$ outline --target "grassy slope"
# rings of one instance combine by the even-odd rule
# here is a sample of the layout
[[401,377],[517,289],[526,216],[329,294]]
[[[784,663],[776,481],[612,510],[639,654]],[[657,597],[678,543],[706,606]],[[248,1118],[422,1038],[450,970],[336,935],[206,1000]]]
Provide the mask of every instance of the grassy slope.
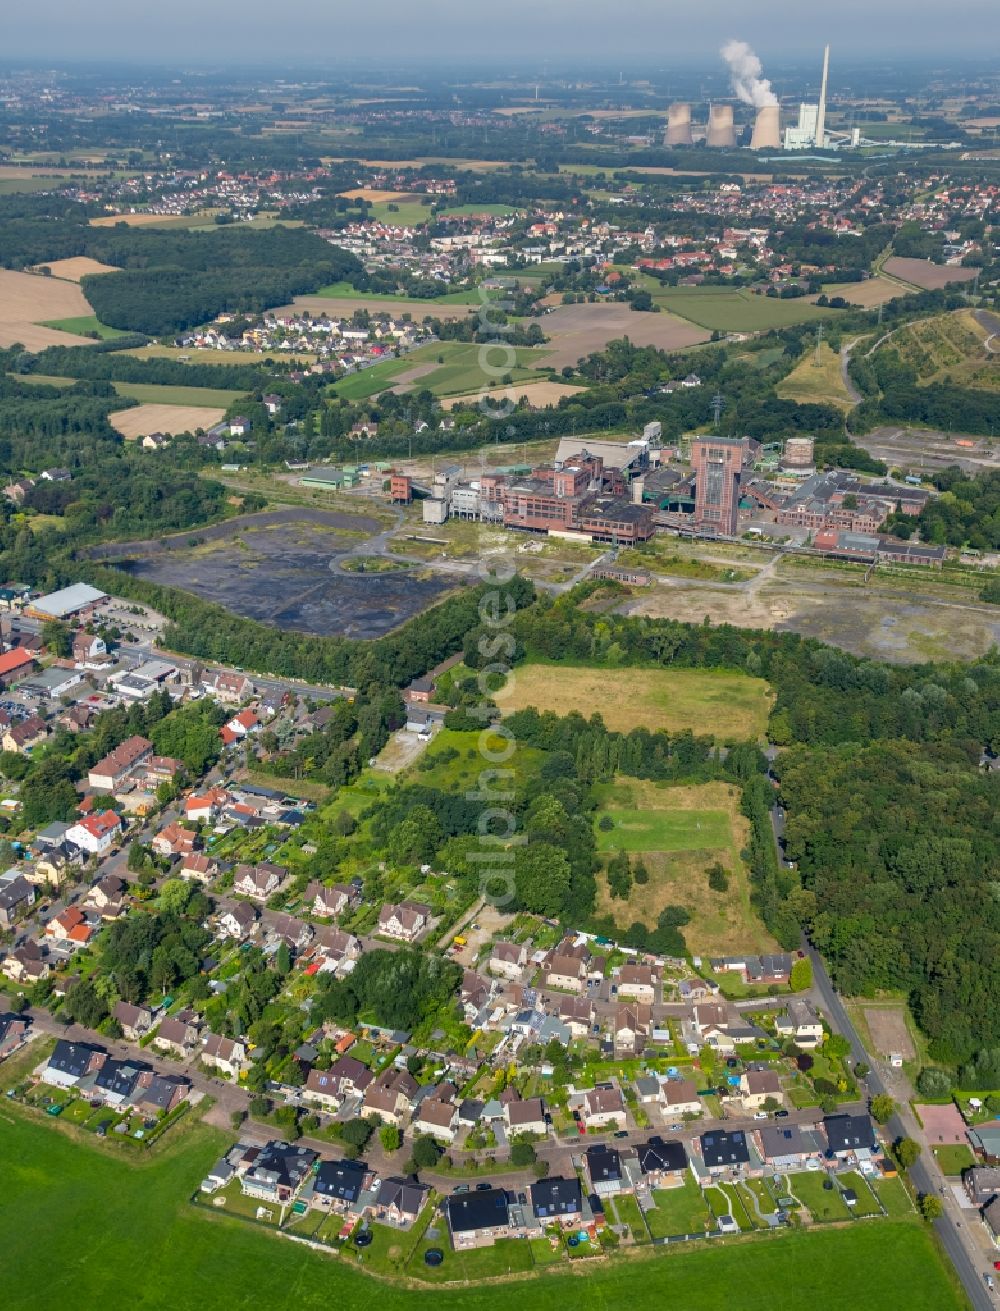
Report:
[[780,398],[794,401],[800,404],[828,404],[845,411],[853,408],[853,403],[843,381],[839,355],[823,342],[817,363],[816,351],[810,349],[775,389]]
[[[333,1304],[356,1308],[377,1297],[383,1311],[424,1306],[435,1311],[460,1311],[497,1305],[497,1288],[419,1291],[372,1282],[358,1269],[271,1236],[247,1223],[193,1210],[186,1199],[227,1138],[200,1128],[148,1166],[134,1167],[15,1112],[4,1116],[4,1205],[0,1212],[5,1311],[45,1311],[55,1305],[124,1310],[215,1311],[265,1307],[273,1311],[324,1311]],[[668,1298],[689,1311],[716,1311],[738,1287],[740,1311],[773,1311],[776,1306],[808,1305],[811,1311],[863,1311],[906,1307],[908,1311],[945,1311],[965,1305],[951,1287],[926,1231],[915,1224],[874,1223],[845,1230],[796,1235],[753,1245],[706,1246],[588,1269],[588,1279],[567,1283],[565,1274],[548,1275],[504,1286],[502,1300],[508,1311],[560,1311],[569,1302],[585,1311],[628,1305],[635,1311],[660,1311]]]
[[744,290],[712,287],[672,288],[654,293],[654,300],[675,314],[709,330],[732,331],[760,331],[813,321],[837,312],[820,309],[801,298],[786,300],[757,295]]

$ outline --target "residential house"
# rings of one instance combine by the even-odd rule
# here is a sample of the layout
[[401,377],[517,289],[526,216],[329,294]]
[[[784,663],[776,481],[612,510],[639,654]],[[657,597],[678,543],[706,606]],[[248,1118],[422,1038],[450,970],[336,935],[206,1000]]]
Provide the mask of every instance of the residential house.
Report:
[[76,1087],[81,1080],[95,1074],[108,1057],[108,1053],[104,1049],[88,1043],[72,1042],[61,1038],[57,1043],[41,1075],[42,1079],[47,1083],[64,1088]]
[[458,1121],[458,1107],[450,1096],[437,1094],[422,1100],[413,1115],[412,1128],[415,1133],[423,1134],[448,1143],[452,1142],[457,1133]]
[[624,1190],[624,1178],[621,1155],[616,1149],[600,1144],[589,1146],[585,1154],[586,1171],[593,1191],[599,1198],[616,1195]]
[[683,1186],[688,1170],[688,1159],[686,1151],[682,1143],[674,1140],[664,1141],[660,1136],[653,1136],[645,1143],[640,1145],[637,1150],[638,1165],[644,1180],[650,1188],[667,1188]]
[[730,1132],[714,1129],[701,1134],[699,1141],[701,1155],[706,1168],[710,1175],[724,1174],[730,1172],[739,1173],[750,1163],[749,1147],[746,1135],[742,1130]]
[[11,1013],[1,1013],[0,1018],[0,1061],[7,1058],[26,1044],[32,1021],[30,1016],[22,1016]]
[[1000,1248],[1000,1197],[995,1197],[981,1209],[981,1217],[983,1225],[990,1240],[996,1248]]
[[781,1103],[782,1097],[780,1079],[774,1070],[751,1071],[740,1075],[740,1094],[744,1109],[754,1112],[760,1112],[768,1100]]
[[559,1020],[569,1028],[572,1038],[585,1038],[589,1036],[594,1024],[594,1007],[588,995],[560,997],[557,1013]]
[[656,975],[651,967],[633,964],[625,964],[621,968],[617,981],[618,995],[619,1000],[629,999],[651,1006],[655,1002],[656,986]]
[[68,840],[90,855],[103,856],[107,854],[121,834],[122,828],[121,818],[113,811],[106,810],[86,815],[68,829],[66,836]]
[[31,715],[23,720],[11,724],[4,730],[0,744],[5,751],[21,754],[29,754],[31,750],[49,738],[49,729],[43,720],[37,715]]
[[428,925],[432,909],[426,905],[408,900],[397,904],[385,904],[379,912],[377,933],[387,937],[406,942],[414,942]]
[[191,1087],[190,1081],[182,1076],[160,1074],[152,1070],[143,1070],[140,1074],[131,1097],[132,1103],[140,1113],[149,1116],[170,1113],[188,1094]]
[[252,866],[244,864],[238,865],[234,872],[234,892],[264,901],[279,889],[287,877],[288,871],[283,867],[266,862],[262,862]]
[[460,987],[459,999],[464,1011],[465,1018],[471,1023],[490,999],[492,995],[491,983],[472,970],[465,970]]
[[344,1101],[351,1097],[361,1097],[372,1082],[374,1077],[370,1069],[361,1062],[348,1056],[341,1056],[328,1070],[322,1071],[313,1068],[308,1074],[303,1092],[305,1098],[327,1109],[338,1110]]
[[[25,677],[36,667],[36,655],[23,646],[19,646],[0,655],[0,687],[8,687],[18,680]],[[9,750],[14,748],[6,747],[6,740],[3,747]]]
[[527,948],[522,944],[507,942],[495,942],[492,948],[487,967],[491,974],[513,981],[520,981],[528,960]]
[[101,1063],[94,1080],[93,1094],[112,1107],[121,1107],[130,1102],[137,1085],[143,1067],[129,1060],[119,1060],[109,1057]]
[[619,1088],[612,1085],[603,1085],[590,1090],[584,1095],[582,1108],[585,1121],[588,1129],[597,1129],[611,1127],[618,1129],[624,1126],[626,1110],[623,1096]]
[[964,1171],[962,1178],[962,1182],[969,1199],[973,1206],[980,1208],[987,1205],[995,1197],[1000,1194],[1000,1168],[992,1166],[975,1166]]
[[319,965],[320,973],[338,970],[349,971],[361,953],[361,943],[358,937],[334,926],[322,926],[315,932],[312,955]]
[[274,949],[283,942],[294,955],[303,951],[311,944],[314,931],[309,923],[285,913],[265,910],[261,917],[261,925],[265,942],[265,950]]
[[777,1016],[775,1023],[776,1033],[780,1038],[793,1040],[801,1049],[813,1049],[824,1040],[824,1028],[821,1018],[812,1003],[805,999],[796,998],[789,1002],[785,1013]]
[[761,1157],[773,1171],[783,1173],[800,1170],[809,1159],[818,1159],[822,1152],[818,1137],[806,1132],[799,1126],[792,1124],[776,1123],[762,1126],[756,1134]]
[[78,668],[89,669],[98,668],[107,661],[107,644],[100,636],[82,631],[75,634],[72,644],[72,655],[74,662]]
[[649,1005],[638,1003],[627,1003],[617,1006],[613,1031],[615,1047],[620,1052],[636,1052],[642,1050],[652,1030],[652,1009]]
[[151,847],[156,854],[163,857],[184,856],[194,853],[197,834],[176,822],[171,822],[156,834],[151,841]]
[[203,1064],[218,1070],[231,1079],[238,1079],[247,1063],[247,1048],[241,1039],[232,1039],[210,1032],[203,1035],[201,1059]]
[[153,1018],[152,1012],[147,1007],[134,1005],[120,1000],[114,1007],[113,1016],[120,1026],[124,1037],[131,1041],[137,1041],[146,1035],[152,1026]]
[[586,983],[587,971],[586,960],[580,957],[553,953],[545,966],[545,983],[547,987],[577,993],[583,992]]
[[214,695],[216,699],[226,704],[241,704],[254,696],[256,690],[253,681],[246,675],[241,673],[220,671],[209,679],[206,684]]
[[193,851],[182,856],[179,873],[182,878],[192,881],[209,882],[218,872],[218,865],[211,857],[202,852]]
[[876,1131],[869,1115],[865,1114],[853,1115],[844,1113],[824,1116],[823,1123],[827,1138],[829,1154],[840,1159],[855,1157],[864,1159],[877,1149],[878,1143]]
[[418,1091],[418,1086],[406,1070],[399,1070],[389,1067],[381,1072],[369,1085],[365,1091],[363,1103],[363,1115],[375,1114],[387,1123],[402,1127]]
[[243,1194],[284,1207],[293,1201],[309,1177],[318,1158],[317,1153],[303,1146],[272,1140],[261,1149],[253,1163],[240,1179]]
[[116,919],[123,909],[129,885],[117,875],[110,874],[105,876],[92,886],[86,901],[99,911],[103,919]]
[[35,901],[36,894],[34,886],[18,872],[11,878],[0,880],[0,928],[8,930],[29,913]]
[[319,917],[337,918],[358,902],[354,888],[347,885],[339,884],[328,886],[318,882],[310,882],[306,890],[306,904],[313,914]]
[[542,1098],[532,1097],[521,1100],[510,1100],[504,1104],[504,1120],[509,1136],[513,1138],[519,1135],[527,1134],[543,1138],[547,1132],[547,1126]]
[[323,1209],[346,1212],[355,1206],[364,1189],[369,1170],[363,1161],[345,1159],[336,1161],[322,1160],[312,1178],[312,1202]]
[[711,965],[713,972],[738,972],[745,983],[755,985],[779,985],[788,983],[791,974],[792,958],[789,953],[778,953],[761,956],[751,955],[712,959]]
[[219,916],[217,922],[217,931],[220,937],[243,941],[252,935],[256,927],[258,915],[256,908],[245,902],[237,902],[227,907]]
[[493,1245],[497,1239],[515,1236],[511,1222],[510,1199],[505,1189],[491,1188],[452,1195],[445,1200],[444,1208],[453,1247],[457,1251]]
[[82,947],[90,941],[95,931],[95,927],[78,905],[71,905],[48,921],[45,930],[46,936],[58,943]]
[[7,954],[3,962],[3,974],[13,982],[27,986],[47,977],[52,972],[48,957],[48,949],[31,940]]
[[672,1116],[701,1115],[703,1108],[697,1093],[697,1085],[690,1079],[667,1079],[660,1087],[660,1100],[666,1114]]
[[182,1012],[175,1016],[164,1019],[159,1026],[152,1040],[152,1045],[159,1049],[183,1057],[188,1057],[197,1042],[198,1030],[192,1018],[183,1018],[191,1012]]
[[576,1176],[569,1178],[555,1176],[536,1181],[529,1186],[530,1200],[535,1216],[544,1226],[553,1223],[569,1226],[578,1225],[582,1218],[583,1208],[582,1186]]
[[115,791],[153,752],[153,743],[139,734],[128,738],[91,768],[88,775],[89,786],[94,790]]
[[203,793],[194,793],[184,799],[183,806],[185,818],[193,822],[200,823],[210,821],[215,815],[229,801],[229,794],[222,788],[212,788]]
[[417,1218],[429,1191],[428,1186],[420,1183],[414,1178],[404,1179],[396,1175],[383,1180],[376,1195],[372,1208],[375,1218],[403,1227],[411,1225]]

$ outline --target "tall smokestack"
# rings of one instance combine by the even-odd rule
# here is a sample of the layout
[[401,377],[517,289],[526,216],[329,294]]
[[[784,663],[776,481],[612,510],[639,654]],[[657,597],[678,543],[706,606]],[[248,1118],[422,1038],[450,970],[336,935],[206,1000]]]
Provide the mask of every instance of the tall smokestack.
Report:
[[830,48],[828,43],[824,48],[823,68],[817,120],[815,146],[821,149],[825,147],[825,122]]
[[780,110],[778,105],[766,105],[759,110],[755,122],[751,142],[751,149],[781,149],[780,126]]
[[690,104],[682,103],[675,103],[668,108],[668,122],[665,139],[665,146],[691,145],[693,142]]
[[735,148],[734,110],[731,105],[713,105],[710,108],[706,142],[707,147],[722,148]]

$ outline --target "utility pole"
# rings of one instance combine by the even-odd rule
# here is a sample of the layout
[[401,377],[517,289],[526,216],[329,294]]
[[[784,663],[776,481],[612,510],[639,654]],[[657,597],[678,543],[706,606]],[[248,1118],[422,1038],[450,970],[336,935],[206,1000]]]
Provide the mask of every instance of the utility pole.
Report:
[[824,325],[822,322],[817,325],[816,338],[816,344],[814,366],[819,368],[821,361],[821,348],[824,335]]
[[714,429],[717,433],[719,429],[720,417],[725,403],[723,395],[718,391],[712,398],[711,406],[714,418]]

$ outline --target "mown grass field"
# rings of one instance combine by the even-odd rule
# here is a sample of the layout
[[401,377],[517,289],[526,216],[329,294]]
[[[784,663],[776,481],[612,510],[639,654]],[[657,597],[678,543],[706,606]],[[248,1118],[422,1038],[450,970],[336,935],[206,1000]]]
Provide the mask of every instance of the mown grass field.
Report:
[[[0,1235],[5,1256],[2,1275],[4,1311],[46,1311],[54,1305],[115,1311],[241,1311],[265,1307],[273,1311],[324,1311],[333,1304],[353,1308],[377,1300],[382,1311],[478,1311],[502,1303],[506,1311],[562,1311],[568,1303],[585,1311],[627,1306],[633,1311],[658,1311],[669,1302],[691,1311],[716,1311],[738,1291],[740,1311],[774,1311],[775,1306],[808,1306],[811,1311],[902,1311],[956,1311],[967,1304],[951,1283],[926,1229],[914,1223],[874,1222],[845,1229],[786,1235],[769,1242],[698,1244],[670,1252],[645,1248],[646,1257],[591,1265],[583,1281],[551,1267],[502,1285],[410,1287],[371,1279],[355,1259],[328,1257],[282,1239],[253,1224],[191,1206],[187,1199],[231,1136],[198,1127],[145,1165],[133,1165],[58,1127],[27,1119],[12,1107],[1,1126],[5,1169]],[[439,1278],[447,1277],[452,1254],[448,1250]],[[493,1269],[509,1263],[490,1260]]]
[[[480,391],[501,381],[492,369],[506,366],[507,348],[483,355],[484,348],[477,343],[437,342],[420,347],[401,358],[387,360],[338,381],[330,389],[335,395],[352,400],[366,399],[395,384],[405,374],[425,367],[429,370],[412,381],[414,389],[426,389],[439,397]],[[516,362],[509,371],[512,382],[532,382],[548,378],[538,370],[546,362],[542,350],[530,347],[517,347]]]
[[84,335],[95,332],[104,340],[129,335],[119,330],[109,327],[100,322],[96,315],[88,315],[55,320],[46,322],[43,326],[74,334]]
[[654,300],[673,313],[709,330],[730,331],[762,331],[781,328],[796,324],[817,321],[836,312],[819,308],[802,298],[785,300],[757,295],[743,289],[708,287],[660,289],[653,294]]
[[843,380],[839,354],[823,343],[818,354],[813,348],[807,351],[788,375],[777,384],[776,391],[780,398],[794,401],[800,404],[828,404],[846,412],[854,406]]
[[638,727],[675,733],[690,729],[695,735],[710,736],[721,742],[763,738],[773,696],[765,681],[736,671],[630,668],[612,669],[534,662],[517,666],[501,702],[505,713],[530,706],[564,716],[575,711],[587,717],[599,712],[610,730],[626,732]]
[[[453,305],[472,305],[480,303],[482,298],[478,290],[473,288],[447,293],[440,297],[423,299],[413,298],[409,302],[398,293],[381,293],[356,290],[350,282],[342,281],[319,288],[315,295],[332,298],[348,298],[374,302],[390,302],[394,305],[411,304],[416,311],[431,312],[435,306],[442,304]],[[489,293],[488,299],[500,293]]]
[[119,395],[135,399],[142,403],[165,405],[219,407],[225,408],[246,394],[245,392],[217,388],[114,382],[113,387]]
[[[623,848],[631,854],[633,870],[641,858],[650,878],[645,884],[633,882],[627,898],[612,898],[605,872],[598,875],[598,912],[610,915],[623,930],[636,921],[652,926],[666,905],[683,906],[692,918],[682,931],[689,949],[708,955],[723,955],[750,946],[765,953],[777,948],[751,905],[748,875],[740,854],[748,840],[748,823],[740,811],[739,789],[722,781],[686,786],[620,777],[610,783],[595,786],[597,808],[595,829],[598,851],[606,856]],[[728,874],[728,887],[721,892],[708,885],[707,869],[718,862]],[[601,829],[601,820],[606,816],[614,822],[612,830]]]

